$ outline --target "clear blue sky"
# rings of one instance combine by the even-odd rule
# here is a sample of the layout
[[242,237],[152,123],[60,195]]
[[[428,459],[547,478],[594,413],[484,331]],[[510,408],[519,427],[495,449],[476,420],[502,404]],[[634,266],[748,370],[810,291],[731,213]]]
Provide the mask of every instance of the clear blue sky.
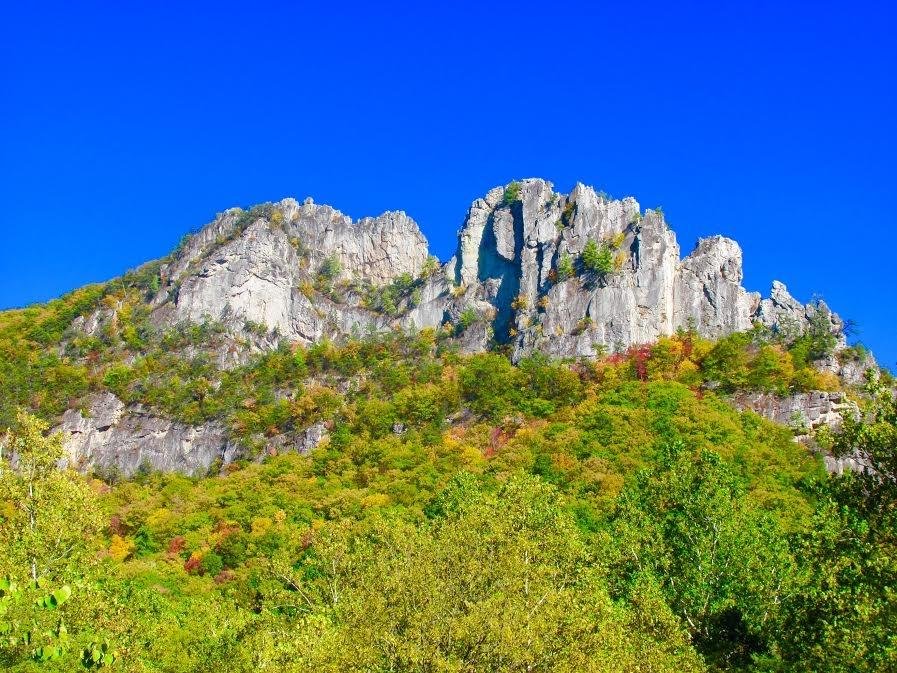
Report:
[[889,367],[897,362],[897,27],[893,3],[845,2],[686,3],[376,3],[7,3],[0,31],[0,222],[2,227],[0,307],[17,306],[47,299],[88,282],[102,280],[167,252],[180,237],[227,207],[308,194],[355,217],[403,208],[418,221],[442,259],[453,253],[456,231],[471,200],[514,178],[541,175],[565,191],[579,180],[620,196],[632,194],[645,206],[662,205],[686,253],[699,236],[721,233],[737,239],[744,247],[746,286],[766,293],[773,278],[781,279],[801,301],[821,293],[838,312],[859,322],[862,338]]

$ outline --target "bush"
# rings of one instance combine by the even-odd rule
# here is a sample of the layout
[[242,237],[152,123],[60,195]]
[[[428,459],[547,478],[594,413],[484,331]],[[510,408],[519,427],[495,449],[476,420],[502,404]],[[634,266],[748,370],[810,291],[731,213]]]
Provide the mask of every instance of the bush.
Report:
[[336,278],[341,272],[341,264],[334,254],[324,260],[319,268],[318,275],[322,280],[329,282]]
[[515,181],[509,184],[505,190],[503,197],[503,201],[504,205],[509,206],[518,201],[521,186],[519,182]]
[[208,552],[203,557],[200,563],[201,573],[213,577],[218,575],[223,570],[224,564],[221,556],[213,552]]
[[559,257],[557,269],[558,280],[563,281],[567,280],[575,275],[575,269],[572,257],[569,254],[565,253]]
[[586,243],[581,256],[581,259],[584,267],[589,271],[603,275],[613,272],[614,268],[614,258],[613,253],[609,247],[605,245],[599,246],[595,241],[591,240]]
[[506,357],[497,354],[487,353],[473,356],[459,376],[460,380],[462,395],[474,412],[494,420],[499,420],[515,410],[520,397],[520,371],[512,365]]
[[459,333],[466,330],[477,321],[478,317],[476,310],[472,307],[467,307],[461,313],[457,325]]

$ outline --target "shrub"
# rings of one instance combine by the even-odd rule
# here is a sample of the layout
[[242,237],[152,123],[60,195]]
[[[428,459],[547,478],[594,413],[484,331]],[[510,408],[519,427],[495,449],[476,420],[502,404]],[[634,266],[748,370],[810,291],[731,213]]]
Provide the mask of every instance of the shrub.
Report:
[[505,190],[503,197],[503,201],[504,205],[508,206],[518,201],[521,186],[519,182],[515,181],[509,184]]
[[487,353],[473,356],[459,376],[462,395],[474,412],[494,420],[500,420],[505,416],[515,410],[520,397],[520,370],[514,367],[505,356]]
[[614,269],[614,259],[612,251],[605,245],[599,246],[595,241],[591,240],[586,243],[581,256],[581,259],[584,267],[589,271],[603,275],[611,273]]
[[439,271],[440,267],[439,259],[433,256],[429,256],[422,267],[421,273],[421,277],[427,278]]
[[314,296],[314,288],[313,284],[306,280],[301,282],[298,289],[307,299],[312,300]]
[[561,228],[571,226],[575,212],[576,206],[575,202],[569,200],[563,209],[560,221]]
[[336,278],[341,272],[341,264],[334,254],[324,260],[319,268],[318,275],[322,280],[329,282]]
[[223,569],[223,561],[221,556],[213,552],[207,552],[202,558],[200,562],[200,566],[202,574],[213,576],[217,576]]
[[575,275],[575,269],[572,257],[569,254],[565,253],[559,258],[557,269],[558,281],[564,281]]
[[478,318],[476,310],[472,307],[467,307],[461,313],[458,322],[459,333],[468,329]]

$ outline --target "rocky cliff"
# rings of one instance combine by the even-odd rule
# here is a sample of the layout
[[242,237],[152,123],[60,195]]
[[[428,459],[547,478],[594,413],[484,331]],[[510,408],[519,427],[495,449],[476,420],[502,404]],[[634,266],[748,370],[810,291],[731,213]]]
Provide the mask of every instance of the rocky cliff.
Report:
[[[443,265],[430,257],[427,242],[416,223],[401,211],[355,221],[331,207],[288,199],[247,210],[229,209],[188,239],[161,267],[150,306],[152,323],[164,330],[193,323],[215,324],[224,335],[217,350],[217,365],[227,368],[246,362],[251,352],[274,348],[285,341],[307,343],[382,330],[431,328],[444,331],[465,352],[479,351],[499,343],[516,359],[536,351],[559,357],[590,357],[649,342],[682,328],[694,328],[707,337],[718,337],[762,323],[771,329],[801,333],[821,309],[843,346],[843,323],[821,304],[804,305],[792,298],[782,284],[775,281],[768,299],[743,289],[742,252],[736,241],[719,236],[703,238],[685,258],[660,209],[643,211],[633,198],[614,200],[580,183],[568,194],[557,193],[544,179],[529,179],[493,189],[472,203],[460,228],[456,255]],[[85,401],[86,413],[69,409],[62,421],[71,463],[117,470],[129,475],[141,466],[200,474],[216,461],[229,462],[240,452],[220,425],[187,426],[161,418],[139,405],[128,407],[108,392]],[[106,306],[74,322],[74,332],[100,336],[116,310]],[[742,401],[770,418],[793,415],[794,409],[765,399]],[[289,448],[306,450],[317,444],[326,430],[318,425],[302,430]]]
[[[537,350],[557,356],[586,356],[655,340],[659,336],[691,325],[710,338],[749,328],[756,321],[774,328],[803,329],[815,309],[796,302],[778,281],[767,300],[742,288],[742,254],[737,242],[717,235],[704,239],[683,259],[675,236],[659,210],[642,211],[635,199],[613,200],[580,183],[567,195],[555,192],[550,182],[532,178],[494,189],[471,205],[459,231],[457,255],[440,267],[429,256],[427,242],[416,223],[402,211],[354,221],[333,208],[289,199],[250,211],[228,210],[190,238],[161,274],[162,288],[153,301],[154,321],[160,325],[207,321],[223,323],[232,333],[253,336],[261,348],[281,338],[305,342],[398,327],[437,328],[455,325],[464,311],[481,326],[460,340],[465,350],[485,349],[491,341],[508,344],[515,358]],[[600,269],[590,268],[582,261],[589,245],[610,262]],[[383,289],[393,289],[389,307],[370,301]],[[840,320],[832,314],[835,331],[840,331]]]

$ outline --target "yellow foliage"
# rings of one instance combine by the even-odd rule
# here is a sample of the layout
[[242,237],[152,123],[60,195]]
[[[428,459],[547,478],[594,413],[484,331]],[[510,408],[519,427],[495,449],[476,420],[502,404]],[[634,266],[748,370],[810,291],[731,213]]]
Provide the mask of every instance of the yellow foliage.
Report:
[[381,493],[373,493],[362,498],[361,503],[364,508],[385,507],[389,505],[392,501],[389,495]]
[[700,371],[698,366],[692,360],[683,360],[678,366],[676,374],[676,379],[687,385],[693,385],[700,382]]
[[804,368],[795,373],[792,385],[801,390],[835,391],[840,389],[840,382],[836,376],[830,372],[821,372],[811,368]]
[[423,344],[427,346],[431,346],[435,345],[436,341],[436,330],[432,327],[425,327],[419,331],[417,337],[421,342]]
[[273,522],[271,518],[267,517],[259,517],[252,520],[251,527],[251,533],[256,536],[262,536],[273,526]]
[[135,548],[135,544],[129,539],[124,538],[115,533],[112,537],[108,551],[109,556],[116,561],[120,562],[126,560],[133,552]]
[[146,519],[146,524],[149,528],[157,530],[167,530],[174,521],[176,516],[167,508],[161,508],[152,512]]
[[310,281],[306,280],[301,282],[299,286],[299,290],[304,296],[310,300],[312,300],[314,296],[314,286]]
[[614,268],[617,272],[622,269],[629,257],[629,253],[625,250],[620,250],[615,254],[614,259]]
[[714,344],[713,342],[699,337],[694,337],[692,340],[692,353],[690,357],[693,360],[698,362],[704,359],[713,348]]

